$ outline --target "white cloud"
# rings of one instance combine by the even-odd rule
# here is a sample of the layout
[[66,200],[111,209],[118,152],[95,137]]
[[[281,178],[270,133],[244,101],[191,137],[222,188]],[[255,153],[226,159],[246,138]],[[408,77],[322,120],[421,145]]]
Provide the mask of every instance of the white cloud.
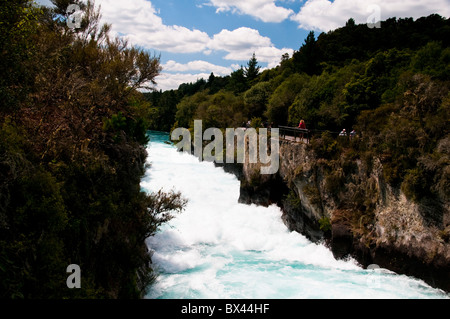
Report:
[[268,37],[261,36],[258,30],[242,27],[232,31],[226,30],[222,30],[220,33],[216,34],[208,45],[209,48],[220,51],[221,50],[227,52],[224,58],[227,60],[231,60],[246,61],[250,59],[254,52],[259,62],[268,63],[269,68],[274,67],[279,64],[282,55],[285,53],[293,54],[293,50],[288,48],[279,49],[274,46]]
[[[272,43],[270,38],[261,35],[258,30],[242,27],[231,31],[225,29],[211,37],[205,32],[176,25],[165,25],[150,1],[144,0],[125,1],[109,0],[97,0],[96,4],[101,5],[102,21],[112,24],[112,35],[120,36],[129,40],[129,45],[136,45],[151,50],[174,53],[200,53],[207,57],[215,52],[225,52],[224,60],[248,61],[255,52],[259,62],[268,64],[268,67],[275,67],[280,62],[282,54],[287,53],[292,54],[293,49],[278,49]],[[212,71],[217,75],[224,76],[229,74],[236,68],[216,65],[205,61],[197,60],[185,64],[169,61],[163,65],[163,74],[156,79],[159,88],[163,90],[177,88],[180,83],[187,82],[193,82],[202,77],[207,79]],[[232,10],[251,11],[259,15],[263,21],[278,19],[284,14],[284,19],[288,17],[292,12],[283,8],[276,7],[273,0],[251,0],[249,1],[222,1],[218,10],[225,10],[225,5]],[[263,18],[263,14],[270,12],[274,15]]]
[[235,51],[231,52],[225,56],[225,59],[230,60],[248,61],[251,57],[254,52],[256,57],[259,62],[267,63],[269,68],[273,68],[277,66],[280,62],[283,54],[288,53],[291,57],[294,51],[294,50],[289,48],[279,49],[273,46],[269,47],[260,47],[253,50]]
[[163,71],[174,72],[187,72],[194,71],[207,72],[211,73],[212,72],[216,75],[224,76],[229,74],[233,71],[233,67],[225,67],[213,64],[206,61],[197,60],[193,61],[183,64],[177,62],[173,60],[171,60],[162,65]]
[[[176,61],[170,60],[163,65],[163,72],[156,78],[157,84],[156,88],[164,91],[166,90],[177,89],[181,83],[193,83],[202,78],[207,81],[211,72],[219,76],[225,76],[229,75],[234,71],[240,68],[241,66],[237,64],[233,64],[229,67],[218,66],[205,61],[192,61],[185,64],[177,63]],[[191,72],[189,73],[180,73],[182,72]],[[177,73],[170,73],[175,72]]]
[[185,83],[193,83],[202,78],[206,80],[210,77],[210,73],[198,73],[194,74],[178,73],[173,74],[171,73],[163,73],[156,78],[157,84],[156,89],[165,91],[178,88],[180,84]]
[[212,40],[209,42],[208,47],[214,50],[222,50],[230,52],[251,49],[264,46],[271,46],[272,44],[270,38],[261,36],[258,30],[253,29],[245,27],[242,27],[231,31],[224,29],[219,33],[213,36]]
[[435,13],[439,14],[446,17],[450,17],[450,5],[449,0],[429,0],[425,1],[415,0],[334,0],[333,2],[328,0],[308,0],[301,9],[299,13],[291,17],[292,20],[298,23],[300,28],[311,30],[329,31],[344,26],[346,22],[349,18],[354,18],[357,23],[367,23],[370,16],[375,13],[373,7],[375,5],[379,7],[382,21],[392,17],[403,18],[408,17],[417,18]]
[[259,61],[265,62],[269,63],[268,64],[267,68],[272,68],[276,67],[280,63],[282,55],[288,52],[289,56],[292,56],[295,50],[288,48],[279,49],[273,46],[271,47],[262,47],[255,50],[255,54]]
[[205,49],[210,39],[207,33],[195,29],[191,30],[182,26],[172,25],[174,26],[165,25],[150,2],[145,0],[124,1],[108,0],[97,0],[96,3],[101,5],[102,16],[104,22],[112,23],[112,32],[117,35],[120,34],[125,35],[132,45],[138,45],[146,48],[163,51],[178,53],[187,53],[200,52]]
[[[255,51],[265,52],[259,61],[273,63],[275,57],[269,57],[266,52],[279,53],[271,42],[270,38],[262,36],[258,30],[245,27],[238,28],[232,31],[225,29],[211,37],[205,32],[176,25],[172,26],[165,25],[150,1],[138,0],[127,2],[111,0],[97,0],[101,7],[104,22],[112,23],[112,30],[115,35],[121,35],[129,40],[130,44],[137,45],[150,49],[174,53],[202,53],[209,56],[213,51],[227,51],[226,60],[248,60]],[[281,54],[275,58],[279,61]],[[256,1],[248,1],[254,5]]]
[[[193,61],[183,64],[170,59],[169,61],[162,65],[163,72],[156,80],[158,89],[164,90],[177,89],[181,83],[186,83],[195,82],[202,78],[206,80],[209,78],[211,72],[218,76],[226,76],[230,74],[241,67],[241,65],[234,63],[229,66],[231,67],[226,67],[199,60]],[[254,52],[259,62],[264,62],[268,64],[263,70],[275,67],[279,64],[282,54],[287,53],[291,55],[295,52],[291,49],[278,49],[272,46],[265,46],[267,47],[253,48],[242,51],[238,50],[229,52],[225,59],[233,60],[248,61]]]
[[283,7],[277,6],[275,4],[276,0],[244,0],[246,1],[238,0],[210,0],[209,4],[217,8],[216,13],[232,11],[230,12],[235,13],[250,15],[265,22],[282,22],[294,13],[291,9],[287,9]]

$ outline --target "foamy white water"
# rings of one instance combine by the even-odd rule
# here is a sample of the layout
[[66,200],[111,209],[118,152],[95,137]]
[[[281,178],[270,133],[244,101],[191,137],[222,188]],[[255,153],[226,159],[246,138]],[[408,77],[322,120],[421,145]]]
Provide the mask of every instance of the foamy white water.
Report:
[[353,260],[336,260],[329,249],[320,244],[315,244],[296,232],[290,232],[282,222],[280,209],[274,205],[269,208],[239,204],[239,182],[235,176],[215,167],[212,163],[200,162],[194,156],[179,152],[172,146],[163,143],[168,140],[168,134],[154,133],[148,150],[151,167],[141,185],[147,192],[155,192],[161,189],[180,191],[189,201],[185,211],[166,224],[157,235],[147,240],[149,248],[154,251],[153,264],[159,275],[147,298],[233,299],[348,298],[449,298],[444,292],[430,287],[420,280],[384,270],[364,270]]

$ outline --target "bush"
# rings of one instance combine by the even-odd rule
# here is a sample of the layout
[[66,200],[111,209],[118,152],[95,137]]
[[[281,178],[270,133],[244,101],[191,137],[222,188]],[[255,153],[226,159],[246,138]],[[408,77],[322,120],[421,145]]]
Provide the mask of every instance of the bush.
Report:
[[319,220],[320,229],[324,232],[332,231],[331,230],[331,223],[329,218],[328,217],[324,217],[320,219]]
[[294,210],[301,211],[302,207],[301,201],[298,195],[291,189],[287,195],[286,195],[285,199],[289,206],[293,208]]
[[421,168],[417,167],[407,171],[405,176],[401,185],[401,189],[407,198],[416,202],[418,202],[422,198],[429,193],[428,182],[427,184],[427,179],[424,172]]
[[261,118],[259,117],[254,117],[251,119],[251,123],[250,125],[251,127],[256,129],[264,127],[263,126],[263,122]]
[[339,154],[341,149],[336,139],[328,132],[323,132],[320,138],[312,138],[310,145],[317,155],[318,157],[326,159],[330,159],[334,158]]

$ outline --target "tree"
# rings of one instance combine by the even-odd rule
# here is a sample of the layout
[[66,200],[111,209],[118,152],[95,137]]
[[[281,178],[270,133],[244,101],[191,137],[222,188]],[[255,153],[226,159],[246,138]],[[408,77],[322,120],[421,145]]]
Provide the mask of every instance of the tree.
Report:
[[349,27],[350,28],[355,26],[356,24],[354,19],[352,18],[350,18],[346,23],[345,27]]
[[258,61],[257,61],[255,53],[253,53],[252,57],[249,61],[245,70],[244,74],[249,84],[252,85],[259,75],[260,71],[260,66],[258,66]]
[[296,73],[292,75],[284,81],[277,88],[271,96],[270,96],[265,114],[269,121],[274,123],[276,125],[286,125],[288,122],[288,110],[294,101],[296,96],[303,88],[308,83],[309,77],[304,74],[301,75]]
[[215,76],[213,72],[212,71],[208,79],[208,84],[210,85],[214,82],[215,78]]
[[221,89],[220,84],[220,78],[216,77],[212,71],[209,77],[206,86],[206,88],[209,89],[209,93],[211,94],[215,94],[216,93]]
[[181,100],[177,105],[177,110],[175,119],[176,121],[175,125],[178,127],[189,128],[191,123],[194,119],[194,117],[200,104],[207,100],[207,95],[205,91],[200,91],[193,95],[188,95],[181,99]]
[[294,63],[295,67],[298,72],[304,72],[310,75],[320,74],[320,68],[318,56],[318,50],[314,31],[310,31],[308,35],[299,51],[295,52],[293,56]]
[[195,119],[202,119],[205,128],[211,127],[224,128],[240,126],[244,120],[242,113],[243,107],[242,98],[228,91],[222,90],[213,95],[207,95],[207,99],[197,104],[198,106],[195,113]]
[[0,100],[0,110],[5,108],[12,109],[19,107],[19,105],[25,98],[29,92],[35,73],[35,69],[31,67],[32,58],[36,51],[33,45],[32,37],[35,33],[38,27],[38,20],[42,13],[41,10],[32,5],[32,1],[26,0],[16,0],[12,1],[1,1],[0,4]]
[[248,91],[245,92],[244,96],[244,100],[247,110],[246,109],[248,118],[258,117],[262,117],[263,114],[266,108],[267,103],[271,93],[271,86],[270,82],[260,82],[251,87]]
[[414,57],[412,59],[411,63],[414,70],[423,73],[428,74],[434,77],[442,79],[447,79],[450,75],[450,48],[443,49],[440,43],[436,42],[429,42],[427,45],[418,50]]
[[248,89],[248,85],[245,76],[245,72],[243,68],[244,67],[242,67],[237,70],[231,73],[227,89],[228,89],[235,93],[235,94],[239,94],[244,92]]
[[155,92],[146,98],[151,101],[149,102],[152,104],[150,108],[151,110],[151,114],[150,121],[148,127],[149,129],[158,131],[169,132],[171,128],[175,121],[175,117],[177,110],[178,99],[176,94],[174,90],[171,90],[160,93],[161,92]]

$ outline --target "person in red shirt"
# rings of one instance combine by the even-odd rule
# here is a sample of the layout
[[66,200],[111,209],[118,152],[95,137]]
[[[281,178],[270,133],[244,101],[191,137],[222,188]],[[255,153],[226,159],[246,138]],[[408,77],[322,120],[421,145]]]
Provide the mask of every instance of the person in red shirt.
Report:
[[298,128],[302,129],[306,129],[306,125],[304,121],[305,120],[301,120],[299,124]]
[[[305,120],[301,120],[298,126],[298,128],[303,129],[307,130],[306,129],[306,125],[304,121]],[[304,135],[302,132],[300,135],[302,141],[303,141]]]

